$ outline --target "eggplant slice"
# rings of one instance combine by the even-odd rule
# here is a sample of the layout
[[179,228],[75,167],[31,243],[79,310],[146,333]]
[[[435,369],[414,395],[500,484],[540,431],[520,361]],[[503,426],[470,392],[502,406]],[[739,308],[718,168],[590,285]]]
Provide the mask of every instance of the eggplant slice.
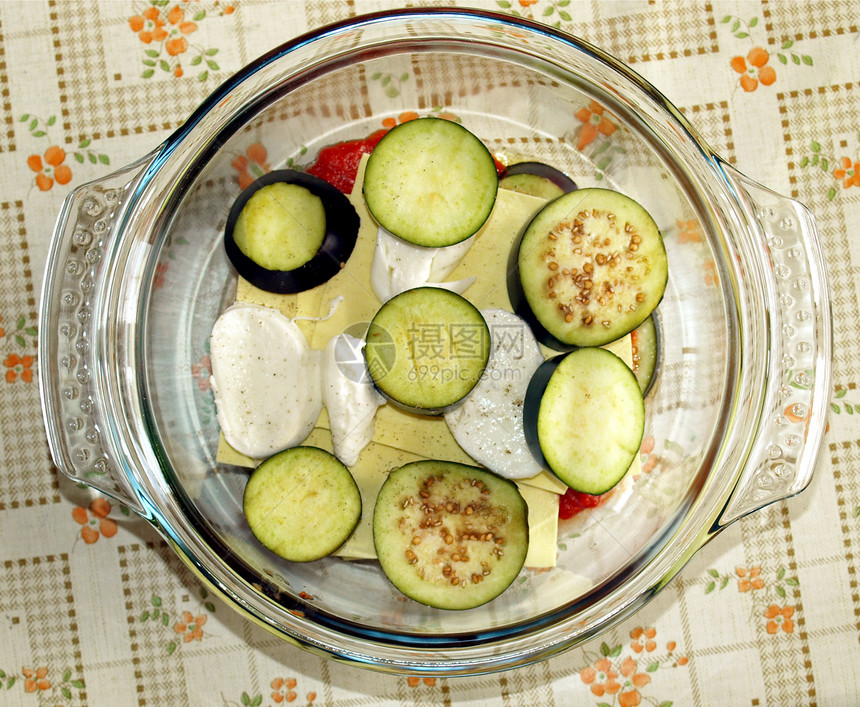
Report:
[[572,179],[556,168],[543,162],[530,161],[516,163],[508,166],[500,176],[499,187],[513,191],[551,200],[571,191],[575,191],[578,187]]
[[[277,294],[290,294],[305,291],[324,283],[340,271],[354,249],[361,219],[347,197],[334,187],[320,178],[303,172],[288,169],[269,172],[244,190],[233,205],[227,220],[224,242],[227,255],[239,275],[256,287]],[[324,210],[324,232],[319,247],[308,260],[291,269],[281,270],[256,261],[240,248],[234,234],[239,217],[253,196],[263,188],[280,183],[301,186],[321,202]]]

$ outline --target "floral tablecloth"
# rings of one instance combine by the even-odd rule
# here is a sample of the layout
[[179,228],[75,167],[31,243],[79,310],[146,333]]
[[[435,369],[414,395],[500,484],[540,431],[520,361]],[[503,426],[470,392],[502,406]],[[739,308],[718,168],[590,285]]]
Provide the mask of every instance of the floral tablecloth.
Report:
[[[814,211],[826,253],[833,292],[835,351],[830,425],[816,474],[808,491],[738,521],[705,547],[655,600],[621,626],[560,657],[516,671],[473,679],[420,679],[374,674],[328,662],[281,642],[243,619],[204,589],[150,527],[116,503],[61,478],[49,456],[41,421],[36,376],[38,299],[52,226],[64,198],[74,187],[119,168],[153,149],[224,79],[263,52],[301,32],[352,15],[398,5],[384,0],[100,0],[1,0],[0,7],[0,361],[0,705],[247,705],[306,704],[339,706],[424,704],[455,705],[851,705],[860,703],[860,390],[860,359],[855,352],[860,328],[860,5],[856,0],[783,0],[684,2],[669,0],[489,0],[462,4],[530,17],[581,35],[629,63],[677,104],[721,155],[755,180],[807,204]],[[600,122],[588,116],[582,139],[595,138]]]

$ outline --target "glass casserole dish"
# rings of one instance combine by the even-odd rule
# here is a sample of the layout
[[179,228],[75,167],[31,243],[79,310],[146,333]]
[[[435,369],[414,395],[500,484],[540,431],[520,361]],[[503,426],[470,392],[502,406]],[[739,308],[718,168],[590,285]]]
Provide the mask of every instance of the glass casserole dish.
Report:
[[[52,455],[62,472],[123,502],[156,526],[184,561],[229,603],[261,625],[307,649],[362,667],[412,674],[465,675],[512,668],[557,654],[612,626],[648,601],[720,529],[749,512],[803,490],[811,478],[827,419],[831,341],[828,285],[812,217],[805,207],[750,181],[713,153],[675,107],[632,70],[585,42],[536,23],[481,11],[428,9],[367,15],[301,36],[255,61],[214,92],[162,146],[127,168],[73,191],[59,216],[42,293],[39,365],[44,416]],[[374,563],[329,558],[309,564],[285,563],[256,544],[243,519],[241,499],[248,471],[216,460],[219,434],[212,397],[196,376],[214,321],[234,295],[236,278],[221,243],[227,214],[241,191],[241,171],[306,165],[327,144],[364,137],[406,113],[455,116],[498,155],[542,160],[563,169],[582,186],[605,185],[631,196],[649,209],[663,232],[669,259],[669,285],[657,313],[661,337],[659,375],[646,400],[648,444],[660,460],[652,471],[643,471],[619,504],[584,517],[559,543],[557,567],[545,572],[524,571],[512,588],[482,608],[446,613],[406,601],[392,589]],[[583,110],[610,119],[614,131],[583,138]],[[258,145],[266,145],[265,160],[247,162]]]

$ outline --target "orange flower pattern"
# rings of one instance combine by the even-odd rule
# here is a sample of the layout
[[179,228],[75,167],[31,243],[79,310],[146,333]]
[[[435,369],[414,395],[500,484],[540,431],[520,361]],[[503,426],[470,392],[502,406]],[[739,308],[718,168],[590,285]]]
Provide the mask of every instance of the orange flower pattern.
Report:
[[[732,574],[721,575],[716,569],[709,569],[705,593],[709,593],[718,588],[722,590],[729,586],[732,575],[737,578],[737,589],[739,593],[750,595],[754,603],[753,614],[764,616],[764,627],[767,634],[771,636],[782,633],[794,633],[794,618],[796,607],[789,603],[782,603],[799,584],[798,578],[788,575],[786,568],[781,567],[772,575],[772,579],[766,580],[762,565],[754,565],[749,567],[737,566]],[[779,604],[771,599],[774,594]]]
[[741,87],[747,92],[755,91],[760,83],[766,86],[772,85],[776,80],[776,73],[772,66],[768,66],[769,53],[761,47],[755,47],[747,54],[746,58],[739,56],[733,57],[730,63],[732,68],[741,75],[740,82]]
[[583,150],[601,135],[608,137],[612,135],[618,127],[604,115],[605,109],[595,101],[591,101],[587,107],[583,107],[576,111],[575,116],[582,124],[577,145],[577,149],[581,151]]
[[800,585],[797,578],[788,575],[786,568],[781,567],[774,573],[771,581],[766,581],[763,575],[763,569],[759,564],[749,567],[737,566],[731,574],[721,574],[717,569],[709,569],[705,592],[710,593],[717,589],[723,590],[735,579],[738,592],[743,594],[754,593],[764,590],[764,594],[773,593],[782,599],[787,598],[789,591]]
[[[197,48],[184,65],[182,59],[184,55],[191,53],[192,46],[188,38],[199,30],[199,23],[205,20],[209,13],[207,9],[197,6],[192,16],[186,13],[186,2],[171,5],[153,2],[152,6],[148,7],[139,14],[131,16],[128,20],[129,29],[135,33],[144,47],[142,78],[152,78],[157,68],[178,78],[185,75],[186,68],[192,66],[202,68],[197,77],[200,81],[208,79],[209,71],[217,71],[221,69],[213,58],[219,51],[215,48]],[[235,9],[232,4],[220,9],[219,15],[231,15]]]
[[654,639],[656,635],[656,629],[650,627],[648,628],[637,627],[629,634],[632,640],[631,644],[631,648],[635,653],[652,652],[655,650],[657,645]]
[[21,356],[16,353],[10,353],[3,362],[6,369],[5,378],[7,383],[14,383],[19,380],[26,383],[31,383],[33,380],[33,372],[32,367],[35,360],[34,356],[30,355]]
[[245,154],[240,155],[233,160],[231,164],[237,173],[237,183],[241,189],[246,189],[253,181],[272,170],[267,160],[267,150],[263,144],[257,142],[250,145],[246,150]]
[[69,700],[73,700],[74,690],[81,691],[85,689],[85,683],[83,679],[75,676],[72,668],[66,668],[61,672],[50,669],[46,664],[35,668],[25,666],[21,668],[21,675],[24,679],[19,682],[15,676],[8,675],[0,669],[0,690],[10,691],[14,685],[19,685],[27,693],[35,695],[39,705],[69,704]]
[[155,7],[149,7],[139,15],[133,16],[129,21],[132,31],[136,32],[141,42],[148,44],[154,41],[158,42],[163,40],[168,36],[164,28],[164,22],[160,15],[160,11]]
[[678,231],[678,243],[698,243],[702,241],[702,236],[700,230],[700,225],[698,220],[694,219],[685,220],[677,219],[676,224]]
[[416,676],[411,676],[407,678],[407,683],[411,688],[415,688],[422,684],[431,687],[435,686],[436,682],[436,678],[429,677],[419,678]]
[[35,179],[37,187],[42,191],[47,191],[51,189],[55,182],[59,184],[64,185],[71,181],[72,175],[71,169],[64,163],[66,156],[65,151],[54,144],[46,150],[43,157],[37,154],[30,155],[27,160],[28,167],[37,175]]
[[767,633],[772,635],[777,633],[781,630],[786,633],[793,633],[794,629],[794,623],[792,618],[795,612],[795,606],[779,606],[775,604],[770,604],[763,614],[767,620],[766,627]]
[[207,635],[203,628],[207,623],[210,615],[214,613],[216,608],[213,602],[209,598],[209,591],[203,587],[199,587],[199,593],[204,611],[184,609],[180,611],[168,611],[161,596],[153,594],[150,599],[150,605],[140,615],[138,619],[141,623],[148,622],[157,626],[168,634],[168,640],[165,647],[167,653],[172,655],[182,646],[196,641],[201,643]]
[[[640,463],[641,465],[641,473],[646,474],[654,470],[659,462],[659,458],[655,453],[648,451],[642,451],[641,454],[642,458]],[[653,445],[653,439],[651,441]]]
[[130,29],[138,34],[138,38],[145,44],[158,43],[164,43],[165,49],[169,55],[174,56],[185,52],[188,47],[188,42],[186,37],[197,30],[196,22],[186,21],[184,10],[177,4],[169,10],[166,16],[162,15],[162,11],[156,7],[149,7],[140,15],[133,16],[129,20]]
[[184,11],[177,5],[172,8],[168,14],[168,20],[170,27],[168,31],[168,37],[165,43],[165,49],[169,55],[176,56],[186,52],[188,48],[188,44],[187,35],[189,35],[197,30],[197,25],[193,22],[186,20]]
[[687,656],[676,654],[677,642],[669,641],[665,647],[665,652],[657,653],[657,628],[637,626],[630,631],[631,642],[628,647],[632,652],[625,655],[624,646],[620,644],[612,646],[604,642],[600,645],[600,656],[594,656],[590,663],[579,671],[580,680],[586,685],[593,696],[601,700],[600,704],[606,704],[607,696],[622,707],[635,707],[645,700],[650,703],[659,704],[650,696],[643,696],[643,690],[652,684],[654,675],[662,668],[677,668],[685,666],[688,662]]
[[195,617],[190,611],[183,611],[181,620],[174,623],[174,631],[182,636],[183,642],[187,643],[194,640],[201,641],[203,637],[203,625],[207,622],[207,617],[204,613]]
[[715,286],[719,284],[719,275],[717,271],[715,260],[708,259],[703,264],[703,281],[706,285]]
[[118,528],[116,521],[108,517],[112,509],[110,502],[102,497],[96,497],[87,507],[77,506],[72,510],[72,517],[81,527],[80,535],[86,544],[95,544],[100,537],[110,538],[116,535]]
[[[776,82],[777,76],[775,69],[769,62],[773,54],[760,46],[754,46],[745,57],[738,55],[731,58],[730,63],[731,68],[740,75],[740,84],[745,92],[755,92],[760,85],[769,86]],[[794,40],[789,39],[784,41],[775,53],[777,60],[784,65],[792,64],[799,65],[813,66],[814,62],[811,56],[790,51],[794,44]],[[730,24],[730,30],[735,38],[753,41],[751,37],[754,29],[759,23],[759,18],[755,17],[746,22],[740,18],[731,15],[727,15],[722,18],[722,24]]]
[[621,685],[617,681],[618,674],[609,658],[604,657],[598,660],[591,666],[584,668],[580,671],[581,680],[590,687],[590,691],[597,697],[602,697],[607,694],[614,695],[621,689]]
[[637,662],[630,656],[625,658],[620,667],[620,672],[623,679],[621,687],[621,691],[618,697],[619,703],[622,707],[634,707],[641,703],[641,694],[639,690],[647,685],[651,682],[650,676],[646,673],[639,671]]
[[[860,144],[853,158],[844,154],[838,158],[832,154],[828,154],[821,142],[814,140],[809,143],[809,153],[803,156],[798,164],[802,168],[813,167],[821,170],[838,183],[838,186],[833,185],[829,187],[826,195],[829,200],[833,201],[840,192],[840,186],[842,191],[849,189],[854,186],[860,187],[860,160],[855,156],[860,153]],[[856,138],[860,143],[860,132]]]
[[419,118],[419,114],[414,111],[407,111],[400,114],[396,117],[387,117],[382,120],[383,127],[388,128],[392,128],[399,124],[401,124]]
[[639,450],[640,472],[635,478],[645,474],[660,473],[675,467],[683,456],[683,447],[675,441],[668,439],[662,440],[660,453],[657,449],[657,441],[652,435],[644,435]]
[[841,181],[844,189],[848,189],[852,186],[856,186],[860,187],[860,161],[853,162],[849,157],[842,157],[839,162],[840,166],[833,171],[833,177]]
[[[401,113],[395,117],[386,117],[381,122],[383,128],[391,129],[397,125],[417,119],[421,116],[418,113],[410,110]],[[427,114],[438,118],[458,123],[462,123],[462,119],[450,112],[442,110],[436,110]]]
[[45,666],[34,669],[26,667],[22,669],[22,673],[25,679],[24,684],[25,692],[29,693],[48,690],[51,688],[51,683],[47,678],[48,670]]
[[737,567],[735,571],[738,576],[738,591],[743,593],[764,588],[765,584],[761,574],[761,566],[755,566],[748,569],[743,567]]
[[[38,117],[28,113],[20,116],[20,122],[26,123],[31,137],[50,140],[52,144],[40,154],[36,152],[28,155],[26,162],[30,170],[35,173],[34,182],[39,191],[48,192],[56,185],[65,185],[71,182],[73,174],[67,160],[70,156],[79,164],[85,163],[109,165],[110,161],[107,155],[97,153],[89,148],[91,140],[85,138],[80,140],[76,149],[64,149],[51,139],[48,134],[50,128],[56,124],[56,116],[51,116],[44,121]],[[72,141],[66,139],[67,143]]]
[[[277,677],[270,684],[272,691],[270,696],[273,702],[277,704],[288,703],[294,702],[298,697],[296,690],[298,682],[294,677],[287,678]],[[317,694],[314,690],[306,693],[305,698],[307,704],[311,704],[317,699]]]

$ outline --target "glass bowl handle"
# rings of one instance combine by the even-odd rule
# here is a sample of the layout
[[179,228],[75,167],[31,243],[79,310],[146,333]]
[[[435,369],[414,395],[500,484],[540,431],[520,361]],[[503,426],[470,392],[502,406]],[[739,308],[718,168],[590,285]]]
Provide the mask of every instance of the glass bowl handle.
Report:
[[736,187],[753,223],[758,225],[760,241],[753,244],[764,264],[764,276],[773,282],[767,293],[767,322],[762,323],[769,338],[766,390],[754,443],[731,497],[720,518],[719,525],[723,526],[772,502],[786,499],[803,490],[810,483],[826,428],[832,382],[832,329],[829,288],[824,259],[811,212],[801,203],[773,192],[723,164],[723,168]]
[[138,182],[154,159],[153,153],[136,162],[107,176],[76,188],[65,200],[54,230],[42,287],[39,323],[39,378],[43,417],[50,451],[55,464],[69,478],[92,487],[118,500],[141,514],[143,507],[130,476],[107,451],[102,438],[103,428],[98,391],[98,365],[94,365],[91,346],[101,312],[94,306],[105,266],[102,256],[108,244],[117,237],[117,227]]

